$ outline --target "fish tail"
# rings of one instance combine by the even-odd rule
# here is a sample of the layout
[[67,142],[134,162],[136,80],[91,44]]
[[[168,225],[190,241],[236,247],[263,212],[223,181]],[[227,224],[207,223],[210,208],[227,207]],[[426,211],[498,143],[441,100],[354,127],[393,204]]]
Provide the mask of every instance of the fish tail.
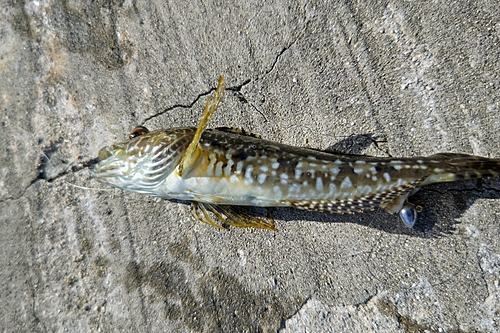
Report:
[[487,177],[500,177],[500,159],[494,159],[464,154],[448,153],[440,153],[426,157],[426,164],[433,169],[432,175],[425,180],[422,185],[438,182],[446,182],[466,179],[475,179]]

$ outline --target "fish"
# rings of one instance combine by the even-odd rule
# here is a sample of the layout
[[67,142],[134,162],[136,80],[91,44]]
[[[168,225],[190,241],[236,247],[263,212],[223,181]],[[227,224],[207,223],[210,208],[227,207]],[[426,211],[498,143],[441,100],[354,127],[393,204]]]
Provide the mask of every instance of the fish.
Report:
[[122,189],[160,198],[192,201],[192,217],[202,222],[221,228],[228,226],[261,228],[277,230],[271,214],[252,211],[252,207],[293,207],[304,210],[343,214],[352,214],[381,208],[392,214],[398,214],[405,226],[414,228],[421,207],[408,202],[408,198],[423,186],[435,183],[487,177],[500,177],[500,159],[488,158],[456,153],[440,153],[425,157],[392,158],[337,154],[287,145],[262,139],[259,135],[247,132],[240,128],[225,127],[207,128],[210,120],[223,100],[225,89],[224,79],[220,77],[213,98],[208,97],[199,127],[182,127],[151,131],[141,125],[130,132],[128,140],[105,147],[100,150],[92,174],[96,181]]

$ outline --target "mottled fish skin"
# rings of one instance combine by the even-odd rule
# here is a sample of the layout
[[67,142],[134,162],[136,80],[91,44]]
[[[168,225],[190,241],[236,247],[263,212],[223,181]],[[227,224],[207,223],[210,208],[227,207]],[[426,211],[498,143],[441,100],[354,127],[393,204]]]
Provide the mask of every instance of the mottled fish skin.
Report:
[[392,213],[400,210],[406,198],[421,186],[437,182],[444,182],[489,176],[499,177],[500,169],[500,160],[490,159],[468,155],[447,153],[417,158],[386,158],[333,154],[281,144],[253,137],[215,129],[204,131],[199,143],[199,153],[193,162],[194,168],[182,177],[176,175],[175,169],[194,135],[196,128],[177,128],[168,130],[151,132],[101,150],[99,157],[101,161],[94,167],[93,174],[100,182],[140,193],[168,199],[190,200],[216,204],[271,207],[292,206],[302,209],[335,213],[356,213],[381,206]]
[[102,183],[148,195],[169,199],[192,200],[194,209],[194,216],[201,221],[218,226],[206,212],[210,211],[223,223],[237,226],[275,229],[272,218],[259,218],[238,210],[235,206],[252,206],[269,207],[292,206],[301,209],[334,213],[356,213],[381,207],[392,213],[398,212],[406,225],[412,227],[416,220],[416,209],[405,200],[422,186],[437,182],[445,182],[490,176],[498,177],[500,173],[500,160],[460,154],[446,153],[416,158],[380,158],[363,156],[332,154],[309,149],[295,147],[264,140],[255,135],[231,128],[207,129],[207,125],[223,98],[225,86],[222,76],[212,101],[208,99],[200,125],[196,128],[177,128],[152,132],[141,126],[131,132],[128,140],[102,149],[99,154],[99,161],[93,169],[93,176]]

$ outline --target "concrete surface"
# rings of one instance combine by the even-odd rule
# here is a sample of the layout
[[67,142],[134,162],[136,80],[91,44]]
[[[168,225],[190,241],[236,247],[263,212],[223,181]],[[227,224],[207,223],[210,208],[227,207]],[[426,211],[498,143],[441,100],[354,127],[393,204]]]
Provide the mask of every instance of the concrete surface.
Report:
[[247,1],[242,4],[219,1],[188,3],[183,1],[0,1],[0,95],[1,119],[0,180],[0,331],[5,332],[124,332],[344,332],[499,332],[500,326],[500,180],[492,179],[433,186],[418,193],[412,200],[425,208],[417,231],[404,230],[397,218],[380,211],[362,215],[340,216],[276,209],[278,232],[241,229],[219,230],[191,219],[187,204],[165,201],[104,187],[90,177],[88,166],[101,147],[124,138],[139,123],[152,129],[197,124],[207,95],[213,91],[219,75],[225,76],[229,90],[212,126],[241,126],[266,138],[289,144],[382,156],[416,156],[448,151],[500,158],[500,5],[488,0],[455,2],[429,1],[341,2]]

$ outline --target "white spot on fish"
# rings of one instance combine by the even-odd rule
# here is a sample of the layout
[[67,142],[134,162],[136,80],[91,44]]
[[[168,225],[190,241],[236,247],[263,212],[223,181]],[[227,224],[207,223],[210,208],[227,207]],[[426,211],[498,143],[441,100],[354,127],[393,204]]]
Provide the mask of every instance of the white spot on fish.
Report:
[[[231,175],[230,179],[229,179],[231,183],[239,182],[237,181],[239,180],[237,175],[233,174],[234,175]],[[207,179],[209,178],[204,178]]]
[[394,169],[399,171],[400,170],[403,168],[401,165],[394,165],[394,167],[393,165]]
[[244,163],[243,161],[239,161],[236,166],[236,173],[239,173],[237,174],[241,173],[241,172],[243,168]]
[[289,193],[296,193],[300,192],[301,186],[295,183],[293,184],[289,187]]
[[360,160],[358,160],[354,163],[357,164],[366,164],[366,161]]
[[377,168],[374,166],[369,169],[372,174],[376,174],[377,172]]
[[357,189],[359,195],[360,194],[367,194],[371,192],[371,186],[367,185],[359,185]]
[[391,180],[391,175],[390,177],[389,172],[388,174],[387,172],[383,174],[383,176],[386,181],[386,182],[390,182]]
[[249,165],[246,170],[245,173],[245,179],[252,179],[252,175],[251,175],[253,170],[253,166],[251,165]]
[[265,181],[267,177],[267,175],[263,173],[261,174],[259,174],[257,179],[260,184],[263,184]]
[[227,186],[228,182],[226,178],[222,178],[219,180],[219,184],[225,186]]
[[261,167],[260,165],[260,170],[264,172],[267,172],[268,171],[268,167],[266,165],[262,165]]
[[330,172],[334,175],[337,175],[340,171],[341,170],[337,167],[332,167],[334,168],[330,168]]
[[224,169],[224,174],[226,177],[230,175],[232,166],[234,165],[234,161],[231,159],[229,159],[227,165]]
[[378,178],[375,176],[373,176],[371,177],[372,181],[377,181]]
[[213,176],[213,173],[214,165],[216,161],[215,157],[212,155],[209,156],[210,161],[208,166],[207,167],[207,172],[208,176]]
[[273,189],[275,196],[279,197],[283,197],[282,196],[281,188],[278,186],[274,186]]
[[329,195],[333,195],[336,191],[336,187],[335,184],[331,183],[329,185],[329,191],[330,189]]
[[215,175],[216,177],[220,177],[222,174],[222,166],[223,162],[219,161],[215,166]]
[[281,184],[286,185],[288,182],[288,175],[286,173],[282,173],[280,176],[280,178]]
[[279,167],[279,163],[277,162],[273,162],[275,163],[272,163],[271,167],[274,169],[277,169]]
[[354,173],[359,174],[363,173],[364,169],[362,168],[354,168],[353,171]]
[[317,179],[316,177],[316,188],[318,191],[322,191],[323,189],[323,185],[324,187],[323,183],[322,178],[318,177]]
[[302,170],[301,170],[297,168],[295,170],[295,179],[299,179],[300,178],[302,174]]
[[349,177],[345,177],[342,182],[341,184],[341,188],[348,188],[352,187],[352,183]]

